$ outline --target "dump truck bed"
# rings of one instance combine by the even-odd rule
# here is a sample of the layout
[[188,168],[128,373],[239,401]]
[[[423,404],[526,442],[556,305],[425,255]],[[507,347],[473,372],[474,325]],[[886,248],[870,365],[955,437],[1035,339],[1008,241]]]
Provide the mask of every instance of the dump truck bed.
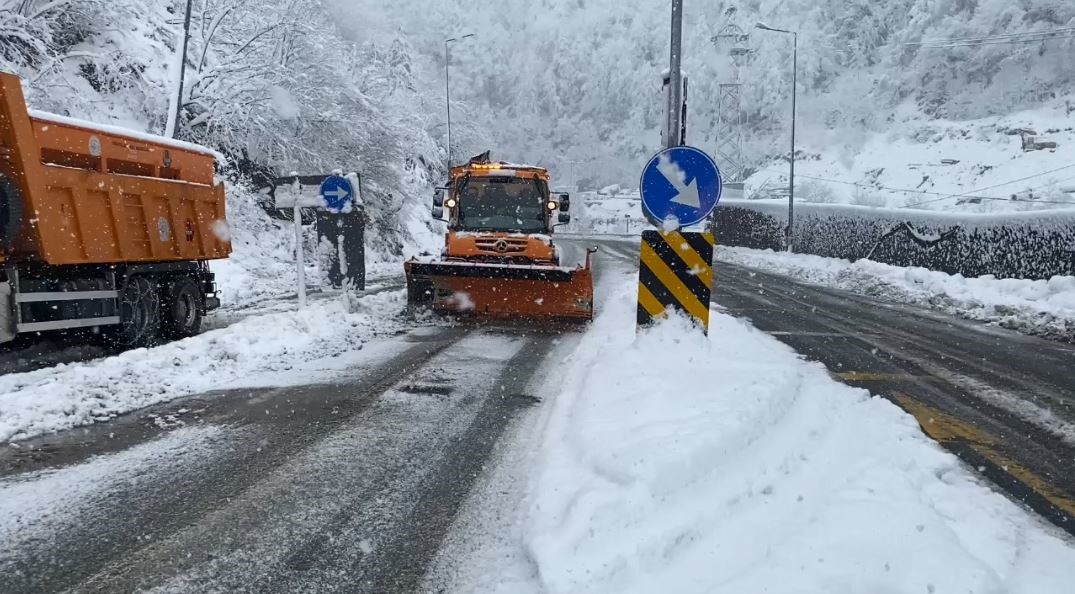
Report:
[[214,153],[194,145],[38,112],[28,113],[17,76],[0,72],[0,173],[7,181],[3,186],[9,213],[17,218],[14,237],[4,237],[5,258],[54,265],[187,261],[225,258],[230,253],[223,186],[214,182]]

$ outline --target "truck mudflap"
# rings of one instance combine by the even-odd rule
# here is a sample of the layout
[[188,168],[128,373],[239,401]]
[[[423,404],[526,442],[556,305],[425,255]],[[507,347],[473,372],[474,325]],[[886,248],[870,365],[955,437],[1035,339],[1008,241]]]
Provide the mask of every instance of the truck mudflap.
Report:
[[438,313],[506,320],[523,320],[538,321],[547,320],[585,322],[593,318],[593,286],[592,273],[588,265],[572,269],[555,266],[521,265],[442,261],[438,262],[421,262],[412,260],[405,264],[408,287],[408,301],[411,306],[425,306]]

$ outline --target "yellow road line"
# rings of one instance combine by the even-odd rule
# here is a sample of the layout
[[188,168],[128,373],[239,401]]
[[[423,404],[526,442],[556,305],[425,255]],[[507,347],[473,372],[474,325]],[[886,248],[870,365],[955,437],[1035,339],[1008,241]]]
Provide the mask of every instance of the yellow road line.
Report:
[[708,321],[708,308],[702,305],[699,300],[668,267],[648,243],[642,242],[641,257],[642,261],[653,273],[672,295],[691,315],[700,320]]
[[712,264],[705,262],[701,255],[696,252],[682,235],[678,232],[660,233],[662,239],[686,264],[691,271],[696,271],[696,275],[706,287],[712,286],[713,277],[712,274]]
[[920,402],[906,394],[895,392],[893,396],[899,405],[916,418],[925,433],[940,443],[953,442],[963,442],[997,467],[1016,479],[1053,505],[1071,517],[1075,517],[1075,498],[1059,490],[1046,480],[996,449],[997,439],[981,430]]
[[868,381],[909,381],[919,379],[925,379],[924,377],[911,374],[901,373],[888,373],[861,371],[848,371],[834,373],[833,375],[845,381],[857,381],[861,382]]

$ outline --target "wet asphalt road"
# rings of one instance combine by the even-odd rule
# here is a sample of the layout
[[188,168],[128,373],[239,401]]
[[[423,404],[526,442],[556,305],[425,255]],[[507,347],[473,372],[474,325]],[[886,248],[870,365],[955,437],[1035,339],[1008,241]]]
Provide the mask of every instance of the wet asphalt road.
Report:
[[[415,592],[450,525],[506,427],[521,414],[540,403],[529,388],[554,346],[577,338],[577,328],[544,333],[533,329],[427,324],[381,342],[381,349],[349,372],[349,380],[331,384],[224,391],[181,398],[91,426],[31,439],[0,451],[0,592]],[[571,258],[579,257],[577,246],[564,246]]]
[[[433,325],[393,338],[396,346],[354,370],[351,380],[335,384],[233,391],[191,396],[94,426],[31,440],[0,452],[0,592],[406,592],[415,591],[463,502],[508,424],[537,403],[528,388],[555,343],[571,336]],[[928,433],[1014,496],[1070,532],[1075,514],[1075,452],[1072,441],[1075,348],[937,314],[718,263],[714,297],[717,308],[745,318],[812,359],[821,361],[841,380],[886,396],[916,416]],[[634,266],[638,245],[620,241],[590,242],[602,244],[597,281],[600,287],[602,265]],[[184,420],[182,428],[157,422],[171,414]]]
[[180,399],[157,411],[196,410],[184,428],[166,431],[147,421],[147,410],[95,426],[29,442],[0,456],[6,498],[0,512],[14,512],[0,522],[2,592],[122,592],[148,590],[186,592],[412,592],[504,427],[519,412],[536,402],[525,389],[556,337],[546,335],[446,327],[432,328],[403,337],[402,351],[345,384],[239,391]]

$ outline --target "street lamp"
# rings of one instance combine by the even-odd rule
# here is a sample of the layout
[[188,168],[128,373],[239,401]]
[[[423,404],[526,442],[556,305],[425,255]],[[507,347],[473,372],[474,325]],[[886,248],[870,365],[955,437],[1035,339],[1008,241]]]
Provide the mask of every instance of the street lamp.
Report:
[[795,150],[796,146],[796,110],[797,88],[797,44],[798,32],[771,27],[759,21],[755,28],[762,30],[773,32],[793,35],[793,78],[792,101],[791,136],[790,172],[789,183],[788,225],[786,231],[787,252],[793,252],[794,201]]
[[449,38],[444,40],[445,50],[445,76],[446,98],[447,134],[447,167],[450,171],[452,158],[451,131],[450,98],[449,69],[450,58],[449,47],[450,43],[475,36],[471,33],[457,37]]

